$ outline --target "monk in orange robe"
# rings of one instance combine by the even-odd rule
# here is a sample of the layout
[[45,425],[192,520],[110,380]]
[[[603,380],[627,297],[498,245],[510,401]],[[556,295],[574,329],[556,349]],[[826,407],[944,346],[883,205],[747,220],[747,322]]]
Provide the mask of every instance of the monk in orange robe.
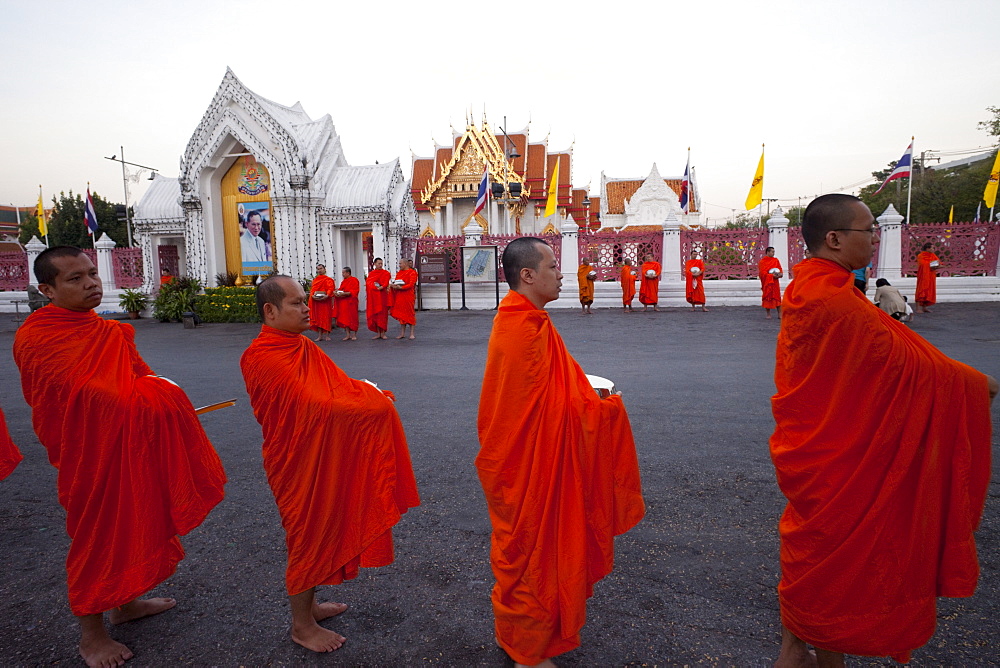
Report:
[[784,275],[780,262],[775,256],[775,251],[773,247],[766,247],[765,256],[759,261],[758,270],[762,288],[762,306],[766,312],[766,318],[771,318],[770,310],[775,309],[779,317],[781,316],[781,295],[779,279]]
[[635,284],[640,278],[635,272],[628,259],[625,259],[620,270],[619,279],[622,291],[623,307],[623,312],[633,312],[632,303],[636,293]]
[[704,275],[705,269],[704,262],[697,255],[697,251],[691,251],[690,258],[686,263],[684,272],[686,285],[685,290],[686,301],[692,305],[692,309],[696,310],[699,305],[702,311],[708,311],[705,306],[706,300],[704,288]]
[[23,458],[23,456],[16,445],[10,437],[3,412],[0,409],[0,481],[9,476]]
[[310,329],[319,333],[315,341],[331,341],[330,333],[332,329],[335,316],[335,281],[328,275],[325,265],[317,264],[316,275],[311,284],[309,299],[310,321]]
[[[973,532],[979,524],[990,479],[991,422],[989,405],[999,389],[996,380],[948,357],[867,300],[854,286],[853,270],[868,265],[877,237],[870,209],[852,195],[833,194],[814,199],[803,216],[802,234],[812,256],[795,267],[795,277],[785,292],[778,344],[772,406],[776,427],[769,444],[779,486],[789,502],[779,523],[781,575],[778,591],[783,627],[782,649],[776,666],[843,666],[844,654],[890,656],[902,663],[934,634],[937,596],[962,597],[973,595],[979,573]],[[811,656],[806,643],[815,646],[817,656]]]
[[937,272],[940,267],[940,261],[937,255],[931,252],[932,243],[925,243],[917,257],[917,280],[915,296],[917,307],[917,312],[930,313],[927,307],[936,303],[936,284]]
[[478,416],[479,452],[476,463],[492,523],[491,563],[496,582],[492,592],[496,640],[518,665],[552,665],[550,658],[579,646],[587,599],[593,594],[593,586],[613,569],[614,537],[630,529],[643,517],[644,509],[635,446],[628,417],[619,394],[601,399],[566,348],[543,306],[559,297],[562,276],[551,248],[542,239],[523,237],[512,241],[503,252],[503,266],[511,290],[499,305],[489,343]]
[[387,331],[390,293],[389,286],[391,279],[391,274],[383,268],[383,258],[376,258],[373,263],[374,267],[366,279],[366,318],[368,329],[376,334],[372,339],[387,339]]
[[658,288],[661,275],[661,267],[660,263],[654,261],[652,253],[644,256],[644,261],[641,267],[641,282],[639,296],[639,301],[644,305],[643,312],[647,311],[649,306],[653,306],[653,311],[659,311],[658,306]]
[[591,265],[589,260],[584,259],[578,270],[578,275],[579,297],[581,304],[583,314],[592,314],[591,307],[594,300],[594,282],[596,275],[596,271]]
[[409,327],[409,339],[415,339],[415,287],[418,279],[418,275],[409,259],[403,258],[400,262],[400,269],[396,274],[395,281],[390,285],[391,291],[390,315],[400,322],[400,335],[395,338],[399,339],[405,338]]
[[359,325],[359,299],[360,285],[358,279],[352,276],[351,267],[345,267],[342,271],[342,282],[336,293],[337,299],[337,307],[336,314],[337,326],[344,329],[345,337],[341,340],[356,340],[356,336]]
[[292,615],[291,638],[297,643],[316,652],[330,652],[341,647],[346,638],[317,622],[345,612],[346,604],[316,601],[315,592],[317,585],[333,585],[357,577],[359,568],[391,565],[394,555],[391,529],[407,509],[420,505],[403,428],[393,404],[393,396],[369,382],[351,379],[314,343],[300,334],[310,326],[305,295],[298,282],[286,276],[269,277],[257,287],[256,301],[264,326],[241,358],[241,368],[255,415],[263,430],[263,464],[286,532],[287,556],[286,583]]
[[177,604],[172,598],[136,598],[171,576],[185,553],[178,538],[198,526],[223,496],[224,470],[185,393],[175,383],[155,375],[136,351],[133,326],[99,317],[93,309],[102,303],[102,283],[91,260],[78,248],[63,246],[42,251],[33,267],[41,290],[52,302],[30,315],[16,333],[13,351],[21,376],[23,395],[32,409],[34,430],[56,469],[59,503],[65,508],[67,530],[71,540],[67,561],[69,604],[81,627],[80,653],[89,666],[116,666],[134,656],[128,647],[109,638],[102,615],[108,610],[113,625],[165,611]]

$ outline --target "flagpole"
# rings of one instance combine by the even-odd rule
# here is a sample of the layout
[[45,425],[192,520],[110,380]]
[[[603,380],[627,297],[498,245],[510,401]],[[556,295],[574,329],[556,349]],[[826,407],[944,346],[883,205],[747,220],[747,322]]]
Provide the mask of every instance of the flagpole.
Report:
[[[913,172],[915,171],[913,161],[913,150],[911,148],[910,159],[910,171],[908,189],[906,224],[908,225],[912,222],[910,217],[911,213],[912,184],[913,178]],[[915,141],[915,136],[911,136],[911,147],[912,146]],[[923,169],[923,164],[921,164],[921,169]]]

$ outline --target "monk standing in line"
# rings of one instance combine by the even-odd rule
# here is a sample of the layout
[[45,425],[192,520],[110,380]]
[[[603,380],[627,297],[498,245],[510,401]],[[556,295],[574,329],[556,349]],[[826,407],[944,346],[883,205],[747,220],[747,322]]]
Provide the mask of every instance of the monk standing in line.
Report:
[[704,262],[698,258],[697,251],[691,250],[690,259],[685,263],[686,301],[692,305],[692,310],[696,310],[699,305],[702,311],[707,311],[704,287]]
[[661,275],[661,267],[660,263],[656,262],[652,254],[647,254],[644,258],[643,264],[641,268],[641,282],[639,296],[639,301],[644,305],[643,312],[647,311],[649,306],[652,305],[654,311],[659,311],[658,306],[658,288]]
[[596,276],[596,272],[588,259],[584,258],[578,270],[579,297],[583,314],[592,314],[591,307],[594,300],[594,280]]
[[3,412],[0,409],[0,481],[9,476],[23,458],[23,456],[16,445],[10,437]]
[[400,323],[400,335],[395,338],[399,339],[406,338],[407,328],[409,326],[409,339],[415,339],[415,287],[418,279],[418,275],[409,259],[403,258],[400,262],[400,268],[394,279],[399,282],[391,284],[391,300],[390,315]]
[[643,516],[644,510],[636,452],[628,417],[619,394],[601,399],[563,343],[543,306],[559,297],[562,276],[552,250],[541,238],[521,237],[507,245],[502,260],[511,290],[500,304],[490,338],[478,416],[479,452],[476,465],[489,510],[492,527],[491,566],[497,581],[492,592],[496,641],[518,665],[554,665],[549,658],[580,646],[580,632],[594,584],[613,570],[614,537],[632,528]]
[[333,585],[357,577],[359,567],[385,566],[394,561],[391,529],[407,509],[420,505],[403,428],[394,407],[392,394],[376,388],[371,382],[351,379],[314,343],[300,334],[309,328],[309,312],[303,290],[296,280],[280,275],[266,279],[256,289],[256,303],[264,325],[241,359],[241,368],[255,416],[263,430],[263,464],[285,529],[287,549],[286,585],[292,614],[291,639],[315,652],[330,652],[342,646],[345,637],[317,623],[346,611],[346,604],[316,601],[315,592],[317,585]]
[[119,666],[134,655],[128,647],[109,638],[102,613],[107,612],[113,625],[166,611],[176,605],[174,598],[136,598],[171,576],[185,553],[178,538],[196,528],[223,498],[224,470],[185,393],[175,383],[155,375],[135,350],[133,326],[101,318],[92,310],[101,304],[104,290],[96,268],[80,248],[61,246],[42,251],[33,264],[39,288],[52,302],[30,315],[16,333],[13,351],[26,401],[33,408],[33,428],[56,469],[59,501],[66,511],[66,527],[71,540],[67,561],[69,604],[81,627],[80,654],[89,666]]
[[634,271],[629,261],[626,257],[623,261],[620,271],[619,279],[622,291],[623,307],[623,312],[633,312],[632,303],[636,293],[635,284],[639,279],[638,275]]
[[387,339],[387,331],[390,295],[389,290],[389,284],[391,280],[391,274],[383,268],[383,258],[376,258],[373,263],[373,268],[366,278],[366,316],[367,326],[370,331],[375,332],[373,339]]
[[888,656],[907,664],[912,650],[925,644],[935,631],[937,596],[968,597],[975,589],[979,570],[973,533],[980,522],[990,478],[991,425],[990,404],[999,389],[996,380],[946,356],[908,328],[871,304],[855,287],[852,271],[870,262],[877,236],[873,214],[857,197],[833,193],[819,197],[806,208],[801,230],[812,257],[795,266],[795,277],[786,290],[778,342],[772,406],[776,427],[769,444],[779,486],[789,501],[779,523],[781,575],[778,591],[783,626],[781,651],[775,666],[844,666],[844,654]]
[[310,329],[319,333],[315,341],[331,341],[330,333],[333,328],[333,323],[335,316],[335,281],[327,273],[325,265],[319,264],[316,269],[317,274],[313,280],[310,289],[309,301],[310,315]]
[[758,271],[762,289],[762,306],[766,312],[766,318],[771,319],[771,309],[775,309],[780,319],[781,316],[781,295],[779,279],[784,275],[780,262],[775,256],[775,249],[768,246],[765,250],[765,255],[758,264]]
[[345,267],[342,271],[342,281],[337,293],[337,301],[336,316],[337,326],[344,329],[344,341],[351,340],[356,340],[357,331],[359,327],[359,300],[360,284],[357,278],[353,277],[351,267]]
[[930,313],[927,307],[936,303],[936,284],[937,272],[940,267],[940,261],[937,255],[931,251],[932,244],[928,242],[922,246],[922,250],[917,257],[917,280],[915,296],[915,301],[917,305],[917,312]]

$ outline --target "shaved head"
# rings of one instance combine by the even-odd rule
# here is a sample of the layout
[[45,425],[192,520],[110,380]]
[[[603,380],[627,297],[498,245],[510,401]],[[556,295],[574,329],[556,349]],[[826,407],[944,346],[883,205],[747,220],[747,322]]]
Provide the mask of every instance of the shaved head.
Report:
[[264,280],[257,286],[255,295],[257,310],[262,322],[265,320],[264,309],[264,304],[272,304],[275,308],[280,310],[283,301],[286,295],[284,279],[292,281],[291,277],[284,275],[274,275]]
[[50,248],[43,251],[37,256],[34,262],[33,269],[37,282],[43,284],[54,286],[59,270],[52,261],[58,258],[63,258],[76,257],[84,254],[83,250],[76,247],[63,245]]
[[807,207],[802,219],[802,235],[807,248],[814,254],[820,250],[829,231],[848,227],[856,212],[853,204],[862,202],[859,198],[846,194],[834,193],[821,196],[812,201]]
[[542,252],[540,247],[549,245],[543,240],[535,237],[520,237],[510,242],[504,251],[501,260],[506,280],[510,288],[516,291],[520,286],[520,273],[523,268],[537,269],[543,258]]

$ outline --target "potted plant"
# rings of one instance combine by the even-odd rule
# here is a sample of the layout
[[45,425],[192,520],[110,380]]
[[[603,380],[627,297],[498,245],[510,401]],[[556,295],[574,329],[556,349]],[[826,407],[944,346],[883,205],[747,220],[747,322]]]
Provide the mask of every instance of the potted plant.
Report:
[[131,289],[126,289],[120,294],[119,304],[120,308],[129,313],[131,319],[137,319],[141,317],[141,312],[147,307],[149,300],[149,296],[140,291]]

